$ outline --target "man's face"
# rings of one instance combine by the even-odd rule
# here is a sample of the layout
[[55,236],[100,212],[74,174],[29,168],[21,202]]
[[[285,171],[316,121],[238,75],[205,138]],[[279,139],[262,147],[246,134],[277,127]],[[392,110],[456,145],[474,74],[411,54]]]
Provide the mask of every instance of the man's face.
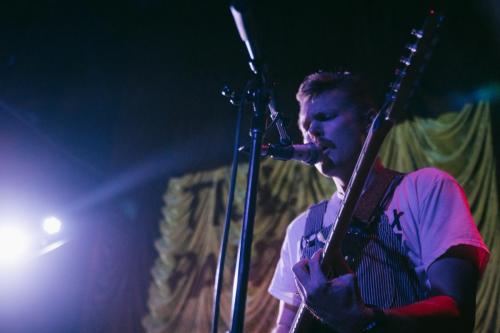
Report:
[[333,177],[349,177],[352,172],[362,145],[363,132],[364,128],[356,115],[356,105],[350,101],[347,94],[341,90],[333,90],[325,92],[306,102],[301,107],[302,111],[300,116],[299,123],[304,139],[304,143],[314,143],[321,148],[323,155],[322,159],[314,165],[323,175]]

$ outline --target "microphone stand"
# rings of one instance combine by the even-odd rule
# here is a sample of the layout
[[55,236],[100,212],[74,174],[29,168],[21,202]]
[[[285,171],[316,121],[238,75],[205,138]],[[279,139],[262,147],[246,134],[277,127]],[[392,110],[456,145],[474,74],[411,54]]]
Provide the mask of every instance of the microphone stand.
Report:
[[230,333],[243,333],[248,282],[256,205],[262,139],[265,127],[266,112],[270,107],[273,121],[277,124],[282,140],[287,139],[282,134],[284,130],[283,121],[269,103],[274,96],[271,92],[267,69],[264,64],[252,30],[252,19],[249,11],[244,1],[235,1],[229,6],[240,36],[245,45],[249,55],[249,65],[254,77],[250,85],[251,88],[246,91],[246,95],[253,104],[253,113],[251,127],[251,146],[247,182],[247,187],[241,236],[238,251],[235,275],[233,286]]
[[237,99],[235,93],[228,88],[224,88],[222,94],[230,99],[231,104],[238,105],[237,127],[233,157],[231,179],[226,210],[226,214],[215,279],[211,333],[217,333],[220,307],[220,300],[223,281],[224,262],[226,253],[233,199],[237,172],[239,136],[241,117],[247,101],[253,103],[253,112],[251,130],[251,140],[250,159],[247,180],[247,187],[241,236],[238,252],[235,276],[233,286],[231,322],[230,333],[237,333],[243,332],[246,299],[250,263],[257,190],[263,134],[266,130],[265,125],[266,113],[268,109],[273,123],[268,127],[276,126],[279,133],[281,147],[291,147],[291,141],[286,131],[283,118],[280,113],[276,111],[276,103],[274,92],[271,88],[266,66],[264,65],[251,31],[251,16],[245,5],[245,1],[234,1],[230,8],[242,41],[244,42],[250,58],[249,65],[254,77],[246,86],[244,91]]
[[[239,96],[227,86],[222,89],[222,95],[228,98],[231,104],[238,106],[232,164],[225,218],[219,251],[219,255],[216,270],[214,288],[214,295],[212,313],[211,333],[217,333],[219,322],[220,305],[223,282],[224,265],[227,249],[228,240],[234,197],[234,192],[238,167],[238,153],[242,151],[248,154],[251,150],[247,145],[240,147],[239,141],[241,126],[241,120],[246,104],[246,92],[249,91],[250,85],[254,82],[249,82],[243,93]],[[276,126],[279,134],[280,140],[279,145],[272,145],[266,146],[266,150],[272,149],[273,152],[278,150],[281,156],[288,152],[288,156],[293,153],[293,148],[289,135],[287,134],[283,117],[280,113],[276,111],[275,99],[271,95],[271,102],[268,106],[272,121],[268,128]],[[266,156],[271,154],[267,151]]]
[[253,113],[251,129],[251,149],[247,180],[247,187],[241,236],[238,251],[236,268],[233,289],[231,323],[231,333],[238,333],[243,332],[245,309],[247,293],[247,287],[249,272],[253,234],[255,212],[256,208],[256,197],[258,186],[258,182],[260,162],[261,143],[264,127],[266,105],[267,101],[266,94],[262,87],[258,87],[253,92]]

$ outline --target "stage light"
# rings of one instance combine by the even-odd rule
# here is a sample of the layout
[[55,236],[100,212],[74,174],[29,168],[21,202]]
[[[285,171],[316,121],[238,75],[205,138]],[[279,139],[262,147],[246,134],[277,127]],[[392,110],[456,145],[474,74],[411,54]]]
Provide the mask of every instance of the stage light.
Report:
[[62,226],[62,222],[57,218],[53,216],[44,219],[43,224],[43,228],[45,232],[51,235],[58,233],[61,229]]
[[0,265],[9,265],[16,264],[24,258],[28,251],[30,244],[30,240],[28,235],[22,230],[12,226],[4,225],[0,227]]

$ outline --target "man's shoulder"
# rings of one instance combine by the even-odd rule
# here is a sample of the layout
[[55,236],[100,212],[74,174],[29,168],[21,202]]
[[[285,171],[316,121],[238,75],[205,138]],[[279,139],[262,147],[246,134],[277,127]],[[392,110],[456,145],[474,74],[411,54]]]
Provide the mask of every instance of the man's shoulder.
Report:
[[397,203],[401,204],[406,202],[413,207],[424,204],[425,200],[433,195],[440,194],[461,192],[461,187],[455,179],[451,175],[444,171],[434,167],[425,167],[405,174],[399,185],[396,187],[393,198],[393,203]]
[[305,225],[309,211],[309,208],[308,208],[292,220],[288,226],[286,231],[288,238],[294,235],[302,235],[305,227]]
[[426,187],[438,184],[444,182],[450,182],[457,183],[454,177],[446,172],[435,167],[426,167],[407,173],[402,181],[402,184],[407,185],[411,185],[419,187],[426,186]]

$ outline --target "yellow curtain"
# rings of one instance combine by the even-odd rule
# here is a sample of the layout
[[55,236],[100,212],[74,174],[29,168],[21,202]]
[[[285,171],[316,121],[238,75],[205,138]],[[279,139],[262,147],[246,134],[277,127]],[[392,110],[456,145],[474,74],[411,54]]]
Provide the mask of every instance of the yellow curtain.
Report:
[[[228,188],[229,168],[224,167],[213,171],[194,173],[170,180],[164,199],[163,218],[160,223],[161,237],[155,244],[159,254],[152,271],[153,280],[150,287],[148,305],[150,312],[143,320],[144,329],[150,333],[179,332],[207,332],[210,328],[214,278]],[[460,112],[446,114],[436,119],[415,119],[396,126],[387,139],[381,152],[384,164],[396,170],[409,171],[425,166],[434,165],[454,175],[465,189],[477,224],[492,253],[491,259],[479,288],[476,332],[492,332],[500,326],[500,311],[497,307],[500,291],[498,275],[499,245],[493,241],[499,233],[498,200],[491,134],[489,102],[481,102],[476,105],[466,105]],[[278,303],[266,292],[272,276],[286,228],[291,220],[309,205],[331,195],[335,189],[331,181],[319,175],[314,169],[298,163],[266,160],[261,165],[259,188],[245,322],[245,332],[268,332],[273,325]],[[238,177],[230,239],[225,269],[219,332],[226,332],[230,323],[230,314],[232,282],[243,209],[246,180],[246,168],[241,168]]]

